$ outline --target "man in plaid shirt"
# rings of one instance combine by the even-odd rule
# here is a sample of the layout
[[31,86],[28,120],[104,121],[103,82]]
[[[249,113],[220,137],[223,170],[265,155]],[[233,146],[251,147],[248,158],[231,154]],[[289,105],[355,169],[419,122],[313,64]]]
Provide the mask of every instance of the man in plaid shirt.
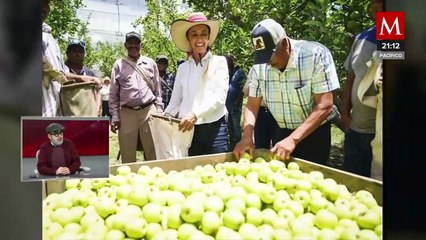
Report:
[[272,19],[266,19],[257,24],[252,31],[251,35],[255,51],[254,63],[248,75],[249,87],[249,95],[244,115],[243,139],[238,143],[234,150],[234,154],[238,159],[248,148],[251,154],[254,148],[253,139],[253,131],[257,115],[262,99],[264,99],[277,124],[275,133],[272,140],[273,147],[271,151],[282,159],[290,159],[289,155],[325,165],[329,157],[331,142],[330,121],[334,116],[332,91],[340,87],[332,55],[326,47],[316,42],[291,39],[287,36],[283,27]]
[[156,58],[156,62],[158,67],[160,77],[162,93],[162,97],[165,109],[168,105],[170,101],[174,85],[175,77],[172,73],[167,73],[168,64],[169,62],[167,57],[163,55],[161,55]]

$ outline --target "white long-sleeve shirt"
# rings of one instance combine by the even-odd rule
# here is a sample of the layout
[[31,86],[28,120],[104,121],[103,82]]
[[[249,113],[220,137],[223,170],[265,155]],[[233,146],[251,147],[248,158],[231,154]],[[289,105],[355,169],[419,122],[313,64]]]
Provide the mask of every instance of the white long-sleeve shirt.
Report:
[[196,125],[217,121],[227,113],[225,104],[227,93],[229,86],[229,79],[227,63],[225,57],[213,55],[210,51],[201,59],[201,64],[196,65],[192,56],[186,61],[180,65],[176,75],[175,83],[170,102],[165,112],[173,116],[180,118],[184,117],[188,112],[193,112],[197,118]]

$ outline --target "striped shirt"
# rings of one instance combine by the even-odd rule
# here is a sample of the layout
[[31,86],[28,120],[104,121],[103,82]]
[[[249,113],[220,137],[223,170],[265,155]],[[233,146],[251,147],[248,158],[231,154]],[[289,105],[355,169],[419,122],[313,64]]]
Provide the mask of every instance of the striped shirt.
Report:
[[[64,63],[63,58],[59,46],[57,42],[54,38],[51,33],[51,28],[48,24],[44,23],[42,25],[42,33],[43,55],[56,71],[63,72],[61,73],[67,72],[67,68]],[[44,86],[42,86],[43,99],[42,100],[42,117],[54,117],[60,115],[60,109],[59,105],[60,103],[59,99],[59,95],[61,84],[58,82],[51,79],[47,88]]]
[[[267,105],[278,124],[282,128],[295,129],[301,125],[313,111],[315,104],[313,94],[317,94],[330,92],[340,87],[334,62],[330,51],[324,46],[316,42],[290,39],[291,47],[290,57],[286,68],[283,72],[266,64],[257,64],[252,66],[248,76],[249,86],[249,96],[254,97],[263,97]],[[328,121],[334,117],[335,113],[334,111],[324,122]]]

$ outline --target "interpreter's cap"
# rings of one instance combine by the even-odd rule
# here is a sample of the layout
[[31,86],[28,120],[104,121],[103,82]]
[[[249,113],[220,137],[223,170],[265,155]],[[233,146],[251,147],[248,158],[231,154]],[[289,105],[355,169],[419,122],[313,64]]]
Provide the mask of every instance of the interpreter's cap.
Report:
[[60,132],[64,132],[62,131],[66,128],[61,124],[57,123],[52,123],[48,125],[46,129],[46,132],[49,133]]
[[254,64],[260,64],[269,62],[274,51],[278,43],[282,38],[287,36],[285,31],[283,27],[273,19],[266,19],[256,24],[252,31],[251,36],[255,51]]
[[69,41],[67,48],[67,50],[68,52],[70,48],[75,47],[79,47],[83,48],[84,52],[86,48],[86,45],[84,41],[77,39],[71,39],[73,40]]
[[158,57],[157,55],[156,61],[157,63],[161,61],[164,62],[166,62],[168,65],[169,60],[168,60],[167,56],[163,55],[159,55]]
[[133,31],[128,33],[127,33],[125,37],[125,41],[126,41],[131,38],[133,37],[139,39],[137,40],[141,41],[141,35],[138,33]]
[[188,30],[192,27],[198,25],[207,25],[210,29],[209,47],[211,46],[215,40],[218,34],[220,26],[220,20],[208,20],[206,16],[201,12],[195,12],[191,13],[187,19],[178,19],[173,22],[171,26],[171,33],[172,39],[175,44],[181,51],[188,52],[192,52],[192,49],[186,35]]

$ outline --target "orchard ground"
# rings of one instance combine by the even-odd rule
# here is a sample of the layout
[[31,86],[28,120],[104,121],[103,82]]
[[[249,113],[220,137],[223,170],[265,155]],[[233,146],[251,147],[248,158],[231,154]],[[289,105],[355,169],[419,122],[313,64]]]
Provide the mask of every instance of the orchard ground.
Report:
[[[329,161],[328,164],[329,166],[341,169],[343,165],[343,151],[344,133],[340,129],[333,125],[332,126],[332,143]],[[117,161],[117,158],[119,151],[118,139],[117,134],[110,132],[109,141],[109,150],[110,164],[112,165],[117,164],[121,164],[121,159]],[[143,156],[142,152],[137,151],[137,161],[143,161]]]

